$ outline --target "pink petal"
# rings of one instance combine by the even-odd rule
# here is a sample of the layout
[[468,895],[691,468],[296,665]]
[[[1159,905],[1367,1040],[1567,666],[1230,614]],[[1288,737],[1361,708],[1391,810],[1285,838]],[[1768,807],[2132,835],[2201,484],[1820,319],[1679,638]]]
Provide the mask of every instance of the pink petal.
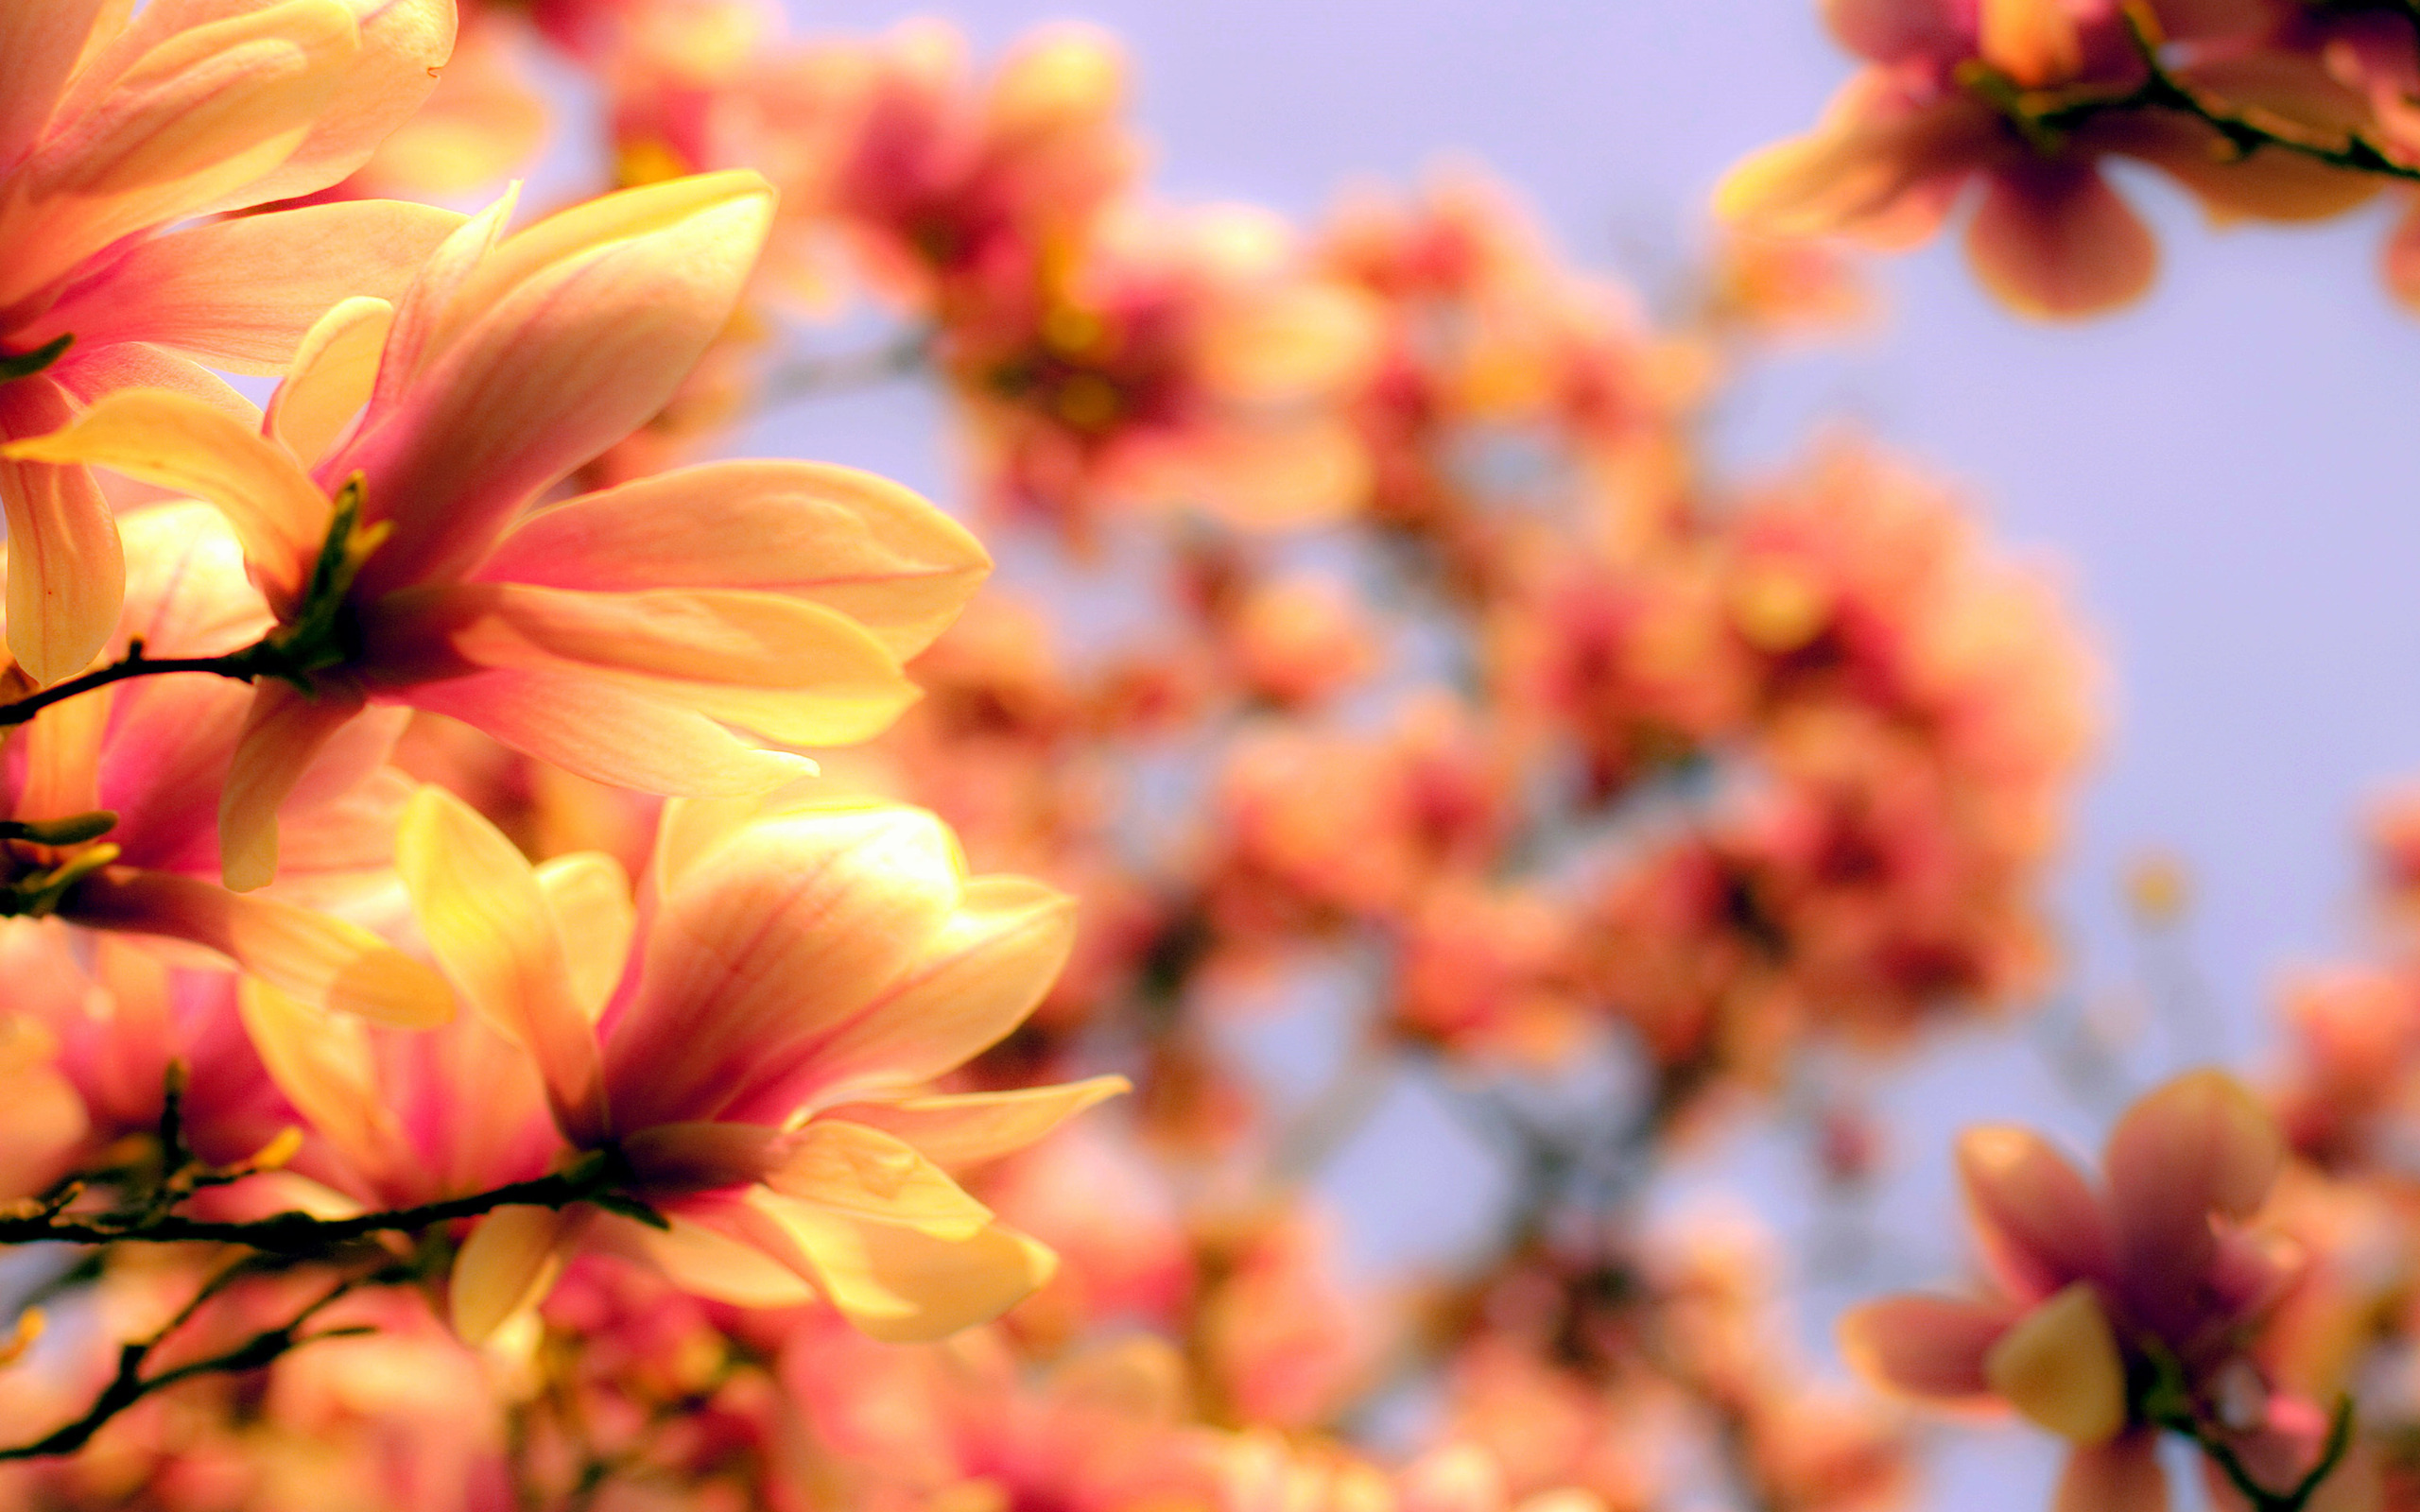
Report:
[[280,372],[320,314],[351,295],[397,299],[436,247],[463,218],[458,215],[426,206],[383,201],[352,201],[228,219],[145,241],[78,282],[16,342],[35,346],[58,334],[73,333],[80,349],[137,340],[177,349],[235,372]]
[[2178,1077],[2135,1103],[2111,1133],[2104,1157],[2119,1277],[2126,1298],[2150,1320],[2173,1325],[2189,1317],[2196,1292],[2215,1254],[2211,1216],[2248,1217],[2264,1201],[2284,1160],[2283,1139],[2273,1121],[2252,1094],[2221,1071],[2203,1070]]
[[238,892],[265,886],[276,878],[278,863],[278,811],[324,747],[365,706],[358,690],[323,679],[315,696],[306,696],[287,683],[263,678],[256,685],[219,799],[217,816],[225,885]]
[[885,807],[811,812],[752,825],[729,841],[661,902],[647,939],[636,997],[608,1031],[605,1066],[610,1103],[620,1128],[715,1117],[749,1077],[776,1077],[789,1071],[800,1045],[857,1011],[914,962],[959,901],[957,851],[946,828],[922,811]]
[[2044,319],[2071,319],[2100,313],[2136,300],[2151,287],[2157,270],[2157,249],[2150,232],[2089,161],[2029,160],[1989,174],[1985,198],[1967,232],[1966,247],[1975,273],[1988,290],[2016,313]]
[[482,579],[574,589],[745,588],[813,599],[863,623],[897,657],[912,656],[951,622],[990,569],[989,556],[971,535],[913,491],[865,472],[811,462],[743,461],[707,464],[646,478],[541,511],[515,527],[476,575]]
[[1970,1216],[1994,1274],[2021,1301],[2042,1298],[2079,1280],[2107,1280],[2110,1272],[2109,1241],[2100,1202],[2074,1168],[2045,1139],[2014,1125],[1970,1128],[1957,1142],[1957,1163]]
[[1851,1366],[1876,1385],[1922,1399],[1954,1401],[1987,1398],[1992,1394],[1984,1364],[1991,1348],[2014,1323],[2016,1313],[2008,1307],[1925,1296],[1901,1295],[1864,1304],[1844,1314],[1837,1329],[1841,1349]]
[[97,17],[108,9],[108,0],[17,0],[0,7],[0,58],[8,60],[8,88],[0,93],[0,172],[6,172],[34,142],[60,99]]

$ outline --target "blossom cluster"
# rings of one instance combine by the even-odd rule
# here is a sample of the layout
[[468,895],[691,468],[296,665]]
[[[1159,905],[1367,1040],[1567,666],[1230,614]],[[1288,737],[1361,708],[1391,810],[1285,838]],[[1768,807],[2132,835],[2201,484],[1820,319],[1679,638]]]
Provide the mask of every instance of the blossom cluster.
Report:
[[[2094,659],[2049,579],[1997,549],[1955,488],[1851,435],[1744,482],[1714,465],[1700,432],[1723,387],[1778,339],[1852,324],[1871,303],[1846,264],[1790,238],[1733,236],[1671,309],[1571,264],[1480,169],[1349,194],[1315,224],[1153,194],[1112,38],[1054,26],[983,63],[944,26],[804,40],[740,0],[0,0],[0,496],[8,505],[7,680],[0,687],[0,1233],[16,1331],[0,1348],[1,1499],[49,1507],[1062,1507],[1127,1512],[1638,1512],[1706,1495],[1781,1512],[1882,1512],[1918,1485],[1911,1416],[1793,1347],[1794,1278],[1754,1225],[1654,1201],[1685,1150],[1749,1125],[1810,1135],[1823,1194],[1851,1199],[1881,1159],[1864,1085],[1930,1032],[2025,1012],[2057,968],[2041,896],[2096,725]],[[2360,1052],[2283,1125],[2214,1074],[2180,1082],[2119,1125],[2107,1204],[2031,1135],[1984,1130],[1962,1159],[1999,1287],[1986,1302],[1883,1302],[1850,1318],[1854,1361],[1889,1392],[2003,1400],[2078,1445],[2079,1505],[2149,1505],[2153,1430],[2183,1432],[2256,1487],[2297,1473],[2332,1497],[2388,1484],[2387,1431],[2348,1446],[2321,1407],[2352,1356],[2283,1364],[2279,1318],[2350,1329],[2368,1292],[2297,1290],[2256,1213],[2371,1138],[2395,1072]],[[1835,7],[1843,33],[1893,59],[1892,132],[2101,139],[2033,94],[2123,63],[2120,23],[1986,4],[1977,73],[1941,27],[1874,3]],[[1469,1254],[1374,1280],[1315,1193],[1408,1087],[1458,1116],[1505,1177]],[[742,420],[823,393],[918,381],[939,392],[965,463],[965,524],[901,485],[829,463],[722,456]],[[1735,183],[1772,232],[1831,231],[1842,175],[1871,188],[1870,122]],[[534,217],[509,183],[548,130],[587,117],[612,180]],[[1253,1039],[1304,1002],[1340,1071],[1308,1097],[1254,1063]],[[2336,166],[2257,178],[2275,203],[2334,207],[2369,180]],[[2259,43],[2312,53],[2382,17],[2326,16]],[[2162,15],[2168,49],[2256,13]],[[1410,1402],[1422,1423],[1402,1453],[1367,1430]],[[2042,176],[1994,155],[1934,175]]]
[[[1824,0],[1824,21],[1863,65],[1810,133],[1761,151],[1735,168],[1718,195],[1723,214],[1774,235],[1843,237],[1888,249],[1927,242],[1966,198],[1976,201],[1963,241],[1975,275],[2001,302],[2028,316],[2066,319],[2100,313],[2140,297],[2155,280],[2158,251],[2151,231],[2104,173],[2113,162],[2145,163],[2174,182],[2216,223],[2319,221],[2348,212],[2392,185],[2405,199],[2420,178],[2420,15],[2407,5],[2336,0]],[[2405,211],[2383,251],[2382,274],[2402,302],[2420,305],[2420,217]]]

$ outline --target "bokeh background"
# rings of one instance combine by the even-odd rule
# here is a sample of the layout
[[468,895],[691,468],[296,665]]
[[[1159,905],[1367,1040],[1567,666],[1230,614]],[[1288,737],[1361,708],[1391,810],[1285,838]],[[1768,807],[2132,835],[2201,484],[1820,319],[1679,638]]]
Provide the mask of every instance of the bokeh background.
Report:
[[[1834,426],[1858,427],[1961,482],[2007,544],[2057,565],[2105,658],[2103,748],[2080,809],[2058,895],[2067,967],[2043,1026],[1936,1042],[1872,1088],[1891,1128],[1890,1179],[1845,1256],[1832,1241],[1840,1215],[1806,1208],[1803,1155],[1782,1128],[1746,1133],[1683,1164],[1664,1202],[1752,1202],[1806,1265],[1817,1348],[1838,1305],[1876,1289],[1946,1279],[1962,1263],[1945,1137],[1965,1121],[2020,1118],[2091,1143],[2124,1087],[2080,1098],[2046,1040],[2078,1016],[2142,1022],[2132,1071],[2139,1081],[2199,1060],[2254,1063],[2265,1049],[2260,1005],[2296,962],[2342,954],[2361,937],[2356,828],[2365,806],[2420,767],[2420,594],[2413,588],[2420,321],[2394,307],[2373,274],[2381,211],[2303,231],[2209,229],[2174,190],[2146,179],[2128,187],[2160,230],[2167,264],[2153,297],[2127,313],[2075,329],[2032,326],[1995,306],[1960,267],[1954,238],[1870,269],[1887,309],[1864,338],[1786,355],[1747,374],[1714,418],[1714,455],[1738,473],[1779,462]],[[1385,4],[981,3],[911,9],[881,0],[789,0],[796,30],[867,33],[916,13],[963,26],[983,57],[1045,20],[1102,24],[1130,49],[1157,187],[1172,200],[1247,199],[1308,218],[1360,178],[1405,184],[1439,164],[1474,160],[1520,191],[1577,264],[1626,277],[1651,305],[1672,297],[1709,233],[1705,202],[1721,170],[1756,146],[1804,129],[1848,71],[1807,0],[1641,0],[1586,5],[1420,0]],[[1490,1165],[1416,1089],[1398,1090],[1325,1176],[1353,1249],[1373,1263],[1446,1252],[1488,1225]],[[906,384],[793,406],[764,418],[731,449],[829,458],[877,470],[951,503],[960,491],[935,396]],[[1977,1509],[2042,1506],[2056,1456],[2038,1437],[1948,1432],[1928,1504]],[[2121,897],[2129,868],[2152,854],[2174,855],[2190,875],[2193,906],[2177,937],[2145,943]],[[1324,1084],[1339,1046],[1312,1015],[1244,1030],[1268,1074],[1299,1091]],[[566,160],[596,136],[565,119],[550,171],[593,181],[596,165]]]

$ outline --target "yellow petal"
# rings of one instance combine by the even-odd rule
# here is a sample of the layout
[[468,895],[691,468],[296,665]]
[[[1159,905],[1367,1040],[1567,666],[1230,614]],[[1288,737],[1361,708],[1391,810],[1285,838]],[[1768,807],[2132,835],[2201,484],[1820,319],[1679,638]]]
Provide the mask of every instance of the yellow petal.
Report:
[[744,1307],[770,1308],[795,1306],[812,1299],[816,1294],[806,1280],[761,1250],[676,1213],[669,1215],[669,1230],[640,1228],[634,1224],[641,1246],[681,1291]]
[[48,435],[0,447],[0,455],[15,460],[103,466],[129,476],[206,499],[225,512],[273,605],[290,607],[319,553],[331,518],[331,504],[289,455],[225,413],[191,397],[161,390],[127,390],[107,395],[73,423]]
[[575,1138],[601,1135],[605,1127],[595,1036],[577,999],[559,925],[530,866],[502,834],[461,800],[435,786],[424,786],[408,805],[397,839],[396,865],[425,938],[465,997],[485,1018],[529,1052],[540,1067],[560,1122]]
[[635,910],[629,877],[619,862],[608,854],[589,851],[554,858],[537,867],[536,877],[565,945],[571,989],[584,1015],[593,1024],[621,979],[635,926]]
[[882,1129],[899,1138],[937,1163],[949,1168],[993,1160],[1034,1143],[1069,1118],[1104,1100],[1131,1090],[1131,1084],[1121,1075],[1103,1075],[1078,1082],[1007,1091],[921,1096],[891,1103],[853,1104],[833,1108],[827,1116]]
[[238,1004],[242,1023],[271,1079],[306,1120],[362,1175],[375,1180],[391,1167],[400,1135],[392,1114],[386,1107],[367,1033],[358,1018],[323,1013],[253,977],[246,977],[239,986]]
[[913,1147],[880,1130],[837,1119],[819,1118],[804,1125],[790,1155],[763,1180],[778,1193],[877,1223],[903,1225],[938,1239],[963,1241],[979,1231],[992,1218],[989,1211]]
[[315,696],[285,683],[264,679],[257,682],[219,799],[218,817],[223,882],[233,891],[251,891],[274,881],[279,858],[278,811],[324,747],[364,707],[358,691],[323,681]]
[[1981,0],[1979,22],[1979,48],[1985,60],[2024,86],[2041,88],[2066,82],[2075,77],[2083,63],[2082,43],[2074,20],[2068,15],[2064,0]]
[[551,1288],[560,1268],[559,1243],[566,1222],[562,1213],[547,1208],[509,1206],[493,1211],[477,1225],[456,1256],[448,1286],[449,1314],[457,1334],[469,1344],[483,1344],[515,1315],[537,1305]]
[[[122,608],[125,567],[119,530],[92,473],[79,465],[58,466],[17,457],[9,447],[0,445],[0,504],[5,504],[7,530],[6,613],[9,649],[28,677],[44,686],[82,673],[110,639]],[[0,439],[36,436],[68,422],[73,413],[60,387],[41,375],[0,386]]]
[[908,1228],[853,1219],[808,1203],[761,1194],[755,1204],[786,1228],[803,1249],[820,1290],[858,1330],[880,1341],[898,1343],[935,1340],[994,1319],[1047,1280],[1057,1261],[1046,1246],[997,1223],[960,1242],[936,1238]]
[[2111,1325],[2091,1284],[2076,1281],[2030,1312],[1995,1344],[1985,1358],[1985,1375],[1993,1389],[2031,1420],[2081,1447],[2105,1444],[2124,1427],[2127,1412],[2124,1367]]
[[375,379],[379,357],[395,316],[392,304],[382,299],[356,296],[335,304],[304,336],[284,380],[270,401],[266,416],[268,431],[303,467],[315,465],[367,402]]

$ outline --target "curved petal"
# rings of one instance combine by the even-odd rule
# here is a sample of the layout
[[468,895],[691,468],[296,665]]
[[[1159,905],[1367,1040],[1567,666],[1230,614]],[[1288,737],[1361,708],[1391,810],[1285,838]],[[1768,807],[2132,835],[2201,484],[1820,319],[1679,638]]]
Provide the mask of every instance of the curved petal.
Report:
[[225,512],[272,605],[284,609],[297,596],[326,535],[332,508],[327,499],[284,451],[220,410],[183,394],[146,389],[110,393],[65,428],[0,447],[0,457],[60,464],[93,464],[206,499]]
[[2128,1413],[2125,1371],[2112,1326],[2092,1284],[2078,1280],[2029,1313],[1999,1337],[1985,1357],[1985,1374],[1994,1390],[2031,1420],[2083,1448],[2107,1443],[2125,1424]]
[[536,868],[536,879],[566,947],[569,986],[576,1003],[592,1024],[597,1020],[623,974],[637,919],[629,877],[619,861],[602,852],[586,851],[550,859]]
[[[846,745],[879,734],[919,696],[891,655],[863,628],[835,610],[765,593],[701,590],[602,594],[491,582],[422,590],[381,606],[376,621],[364,628],[372,659],[385,656],[387,644],[416,646],[441,642],[452,656],[482,667],[585,675],[622,685],[786,745]],[[416,663],[423,652],[401,652],[398,660]]]
[[392,130],[411,119],[435,88],[453,50],[457,20],[455,0],[346,0],[358,26],[359,44],[337,84],[329,104],[316,112],[305,135],[273,170],[240,186],[193,214],[209,214],[297,198],[335,185],[360,167]]
[[337,0],[284,0],[168,34],[119,73],[86,110],[56,120],[19,172],[24,189],[0,216],[13,251],[0,270],[0,307],[42,288],[124,235],[205,211],[213,202],[255,183],[293,154],[342,85],[362,41],[354,14]]
[[1966,249],[1976,276],[2004,305],[2022,315],[2043,319],[2073,319],[2104,312],[2140,298],[2154,283],[2159,256],[2152,233],[2088,161],[2030,161],[1988,175],[1985,197],[1967,231]]
[[2020,1300],[2039,1299],[2080,1279],[2108,1280],[2110,1272],[2109,1241],[2100,1202],[2081,1176],[2048,1143],[2026,1128],[1999,1125],[1968,1129],[1959,1138],[1955,1157],[1971,1220],[1996,1277]]
[[990,1224],[992,1212],[914,1147],[881,1130],[835,1119],[818,1118],[800,1130],[786,1157],[762,1178],[772,1191],[872,1223],[904,1226],[937,1239],[962,1243]]
[[238,1007],[244,1028],[269,1076],[295,1108],[358,1174],[375,1183],[393,1167],[402,1145],[399,1126],[386,1101],[367,1033],[358,1018],[330,1014],[308,1005],[257,979],[248,977],[239,984]]
[[813,1299],[816,1294],[806,1279],[795,1269],[689,1212],[677,1210],[668,1213],[668,1231],[627,1226],[639,1247],[685,1293],[739,1306],[769,1308],[795,1306]]
[[1925,1400],[1952,1402],[1988,1398],[1994,1391],[1985,1367],[1988,1353],[2015,1319],[2007,1307],[1924,1296],[1901,1295],[1867,1303],[1844,1313],[1837,1328],[1843,1355],[1861,1376],[1878,1387]]
[[424,786],[408,806],[397,836],[396,868],[409,893],[424,936],[470,1005],[528,1052],[540,1066],[560,1126],[576,1141],[601,1139],[607,1127],[595,1036],[576,997],[563,938],[532,868],[502,834],[461,800],[435,786]]
[[378,361],[394,317],[394,307],[385,300],[364,296],[335,302],[303,337],[265,414],[266,431],[306,469],[320,458],[367,403],[375,380]]
[[1715,191],[1716,214],[1754,232],[1775,236],[1849,235],[1880,247],[1914,246],[1937,231],[1958,191],[1991,154],[1998,128],[1979,107],[1959,95],[1910,112],[1868,82],[1851,84],[1828,111],[1825,124],[1811,133],[1764,148],[1731,169]]
[[936,1340],[995,1318],[1046,1282],[1056,1268],[1056,1256],[1039,1242],[997,1223],[962,1241],[937,1238],[913,1228],[856,1219],[810,1204],[762,1194],[753,1202],[786,1228],[798,1244],[818,1288],[856,1328],[880,1341],[897,1343]]
[[9,87],[0,93],[0,170],[16,163],[36,139],[56,108],[94,28],[95,19],[106,15],[109,0],[19,0],[0,7],[0,59],[8,59]]
[[1106,1099],[1131,1091],[1131,1084],[1121,1075],[1102,1075],[1078,1082],[997,1092],[927,1095],[889,1103],[856,1103],[832,1108],[827,1116],[888,1131],[944,1167],[972,1165],[1011,1154],[1038,1142],[1070,1118]]
[[316,695],[305,695],[285,682],[263,679],[256,686],[218,799],[222,880],[233,891],[251,891],[274,882],[278,866],[278,811],[328,743],[364,709],[359,692],[336,683],[323,683]]
[[[8,560],[6,605],[9,649],[27,676],[43,687],[81,673],[109,640],[121,610],[125,569],[118,529],[95,481],[84,466],[18,458],[9,446],[0,446],[0,505],[6,507]],[[0,438],[14,442],[51,433],[73,417],[60,387],[38,376],[0,386]]]
[[808,1054],[787,1065],[769,1062],[752,1070],[732,1103],[733,1116],[780,1117],[811,1097],[827,1098],[841,1089],[919,1086],[962,1064],[1011,1032],[1030,1013],[1063,969],[1074,943],[1074,901],[1052,888],[1021,877],[984,877],[966,882],[961,903],[944,925],[931,936],[909,968],[849,1019],[821,1035]]
[[388,696],[415,707],[462,720],[521,752],[601,783],[648,793],[706,797],[758,794],[816,773],[812,761],[747,745],[713,720],[652,691],[618,685],[599,676],[502,669],[409,686]]
[[991,569],[990,558],[970,533],[912,490],[859,470],[810,462],[735,461],[686,468],[632,482],[541,511],[517,525],[476,574],[483,580],[585,590],[743,588],[808,599],[839,610],[871,631],[895,657],[911,657],[948,626]]
[[895,807],[868,807],[788,816],[749,826],[658,904],[633,1004],[609,1029],[604,1070],[615,1116],[629,1126],[716,1116],[748,1079],[778,1078],[792,1071],[804,1047],[857,1010],[913,964],[959,902],[958,850],[947,831],[928,813]]
[[560,1267],[560,1245],[569,1221],[562,1212],[544,1208],[510,1206],[495,1209],[478,1224],[457,1254],[448,1283],[448,1314],[458,1335],[472,1345],[483,1344],[515,1314],[536,1306],[550,1289]]
[[135,339],[175,349],[233,371],[265,374],[283,370],[317,318],[350,296],[394,300],[463,216],[433,207],[388,201],[349,201],[228,219],[147,240],[73,285],[23,336],[33,344],[68,332],[85,348]]
[[453,1017],[454,997],[440,975],[356,924],[259,895],[238,895],[191,877],[112,868],[81,881],[60,911],[62,917],[88,927],[160,936],[199,945],[224,956],[272,986],[306,1002],[400,1027],[425,1029]]
[[[511,519],[536,494],[654,416],[730,318],[770,221],[772,193],[755,175],[718,175],[711,196],[668,223],[530,266],[530,250],[563,245],[555,223],[583,214],[572,211],[503,242],[470,272],[452,303],[476,315],[453,333],[439,325],[433,360],[362,436],[320,470],[331,478],[360,470],[369,477],[369,518],[393,522],[396,533],[364,569],[360,589],[370,595],[465,575],[486,558]],[[526,276],[499,284],[499,271],[527,267]]]
[[2286,1151],[2280,1129],[2253,1094],[2222,1071],[2204,1069],[2178,1077],[2135,1102],[2112,1131],[2104,1155],[2118,1263],[2126,1299],[2156,1321],[2190,1314],[2194,1294],[2215,1255],[2213,1214],[2242,1220],[2259,1208],[2282,1167]]

